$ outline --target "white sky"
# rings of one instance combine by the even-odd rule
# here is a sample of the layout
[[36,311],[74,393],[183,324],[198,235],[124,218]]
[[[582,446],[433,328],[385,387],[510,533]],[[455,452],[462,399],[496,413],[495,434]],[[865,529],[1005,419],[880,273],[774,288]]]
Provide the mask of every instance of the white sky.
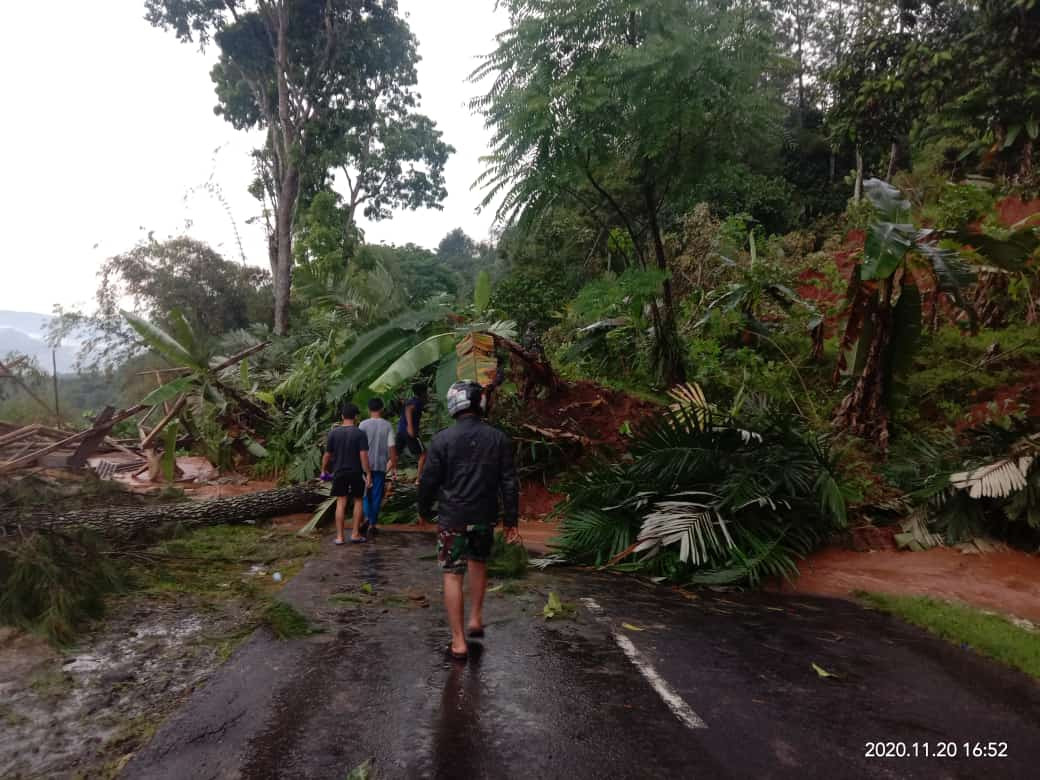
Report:
[[[227,200],[242,238],[248,263],[267,266],[262,227],[245,222],[258,213],[258,203],[245,191],[252,177],[249,152],[258,139],[237,131],[212,112],[216,100],[208,73],[215,54],[211,48],[204,53],[145,22],[143,0],[58,0],[15,4],[6,11],[7,35],[0,49],[0,72],[4,72],[4,120],[0,125],[0,147],[5,150],[4,182],[0,190],[0,212],[3,229],[3,282],[0,286],[0,308],[48,313],[54,304],[91,306],[98,268],[105,258],[130,248],[151,230],[159,237],[184,233],[210,243],[230,259],[239,258],[231,220],[217,199],[198,188],[212,176]],[[401,212],[387,222],[363,225],[368,241],[402,244],[412,242],[433,248],[448,231],[460,225],[475,239],[487,238],[493,214],[475,214],[481,194],[469,188],[480,172],[479,157],[486,152],[487,134],[480,119],[469,112],[467,100],[480,90],[465,80],[506,22],[504,13],[494,13],[494,0],[399,0],[420,45],[419,90],[423,97],[421,110],[431,116],[456,150],[445,169],[449,194],[442,211]]]

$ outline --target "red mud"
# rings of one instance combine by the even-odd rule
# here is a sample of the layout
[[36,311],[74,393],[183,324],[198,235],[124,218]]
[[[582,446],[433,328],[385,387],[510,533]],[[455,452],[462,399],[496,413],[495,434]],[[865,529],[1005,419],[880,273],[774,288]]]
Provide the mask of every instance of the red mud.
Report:
[[520,499],[520,517],[524,519],[542,519],[551,513],[560,502],[564,500],[564,496],[552,492],[539,481],[526,481],[521,484]]
[[1011,227],[1027,218],[1040,213],[1040,198],[1028,201],[1022,201],[1017,195],[1001,199],[995,206],[1000,223],[1005,227]]
[[1040,416],[1040,367],[1027,369],[1020,383],[977,393],[972,391],[974,403],[968,410],[967,414],[956,426],[958,431],[980,426],[988,421],[1012,414],[1023,413],[1033,416]]
[[592,382],[582,381],[566,384],[557,392],[545,399],[536,399],[528,402],[525,409],[530,423],[540,428],[560,430],[589,439],[592,446],[618,450],[625,449],[626,443],[622,428],[626,422],[633,427],[641,420],[658,412],[661,408],[652,402],[633,397],[621,391],[603,387]]
[[938,548],[920,552],[875,551],[866,553],[835,549],[818,551],[799,565],[801,575],[793,585],[785,582],[777,589],[786,592],[846,597],[858,590],[897,595],[919,595],[964,602],[973,606],[1019,617],[1040,623],[1040,556],[1014,551],[979,554],[966,554],[950,548]]

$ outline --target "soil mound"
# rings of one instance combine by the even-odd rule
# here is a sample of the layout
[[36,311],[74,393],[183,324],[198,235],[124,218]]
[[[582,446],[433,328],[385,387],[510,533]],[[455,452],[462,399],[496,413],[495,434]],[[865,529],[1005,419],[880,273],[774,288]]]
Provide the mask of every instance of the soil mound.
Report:
[[625,449],[628,431],[635,428],[642,421],[660,411],[661,407],[652,402],[632,396],[622,391],[604,387],[588,381],[563,384],[559,391],[546,398],[529,401],[525,407],[529,423],[547,438],[554,438],[553,434],[566,434],[565,438],[580,439],[587,448],[604,448],[616,451]]

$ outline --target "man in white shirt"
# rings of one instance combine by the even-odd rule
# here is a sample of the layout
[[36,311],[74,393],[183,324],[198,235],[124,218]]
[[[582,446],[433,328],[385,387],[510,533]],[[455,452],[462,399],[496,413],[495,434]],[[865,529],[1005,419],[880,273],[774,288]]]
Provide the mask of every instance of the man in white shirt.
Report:
[[368,406],[370,417],[360,424],[360,429],[366,434],[369,444],[369,460],[371,472],[371,485],[364,497],[363,508],[367,526],[367,536],[374,536],[378,521],[378,516],[384,496],[385,483],[388,476],[391,480],[396,478],[397,454],[393,425],[383,418],[384,403],[380,397],[369,399]]

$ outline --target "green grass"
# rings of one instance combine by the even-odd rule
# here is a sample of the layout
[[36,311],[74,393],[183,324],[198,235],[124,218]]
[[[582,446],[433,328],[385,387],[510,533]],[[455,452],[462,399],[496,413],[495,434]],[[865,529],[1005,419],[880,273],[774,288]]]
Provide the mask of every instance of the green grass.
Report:
[[1040,633],[1016,625],[1002,616],[987,613],[963,605],[916,596],[896,596],[874,593],[861,592],[856,595],[871,606],[897,616],[955,644],[966,645],[977,652],[1040,679]]
[[527,572],[529,556],[526,549],[521,544],[507,544],[503,534],[497,532],[492,550],[491,557],[488,562],[488,572],[490,576],[501,579],[523,577]]
[[[142,597],[173,599],[189,596],[203,608],[231,601],[241,602],[255,618],[281,588],[302,566],[305,559],[319,548],[317,540],[300,538],[288,531],[241,525],[199,528],[141,550],[114,550],[92,535],[29,534],[0,542],[0,622],[40,633],[56,645],[69,645],[83,626],[103,616],[106,604],[114,598],[135,599]],[[270,575],[277,570],[283,576],[279,584]],[[263,568],[265,575],[249,571],[255,565]],[[228,643],[228,654],[237,641]]]
[[[275,571],[282,573],[284,582],[299,570],[304,559],[317,550],[318,541],[299,537],[292,533],[243,525],[222,525],[197,529],[182,536],[158,543],[144,553],[144,563],[134,568],[134,584],[137,589],[156,595],[189,593],[212,600],[222,600],[234,596],[257,598],[281,588],[269,575]],[[267,577],[247,573],[252,565],[262,566],[267,572]]]
[[347,593],[333,594],[328,599],[329,602],[335,604],[363,604],[367,602],[367,599],[357,594]]
[[316,633],[307,618],[288,603],[278,600],[273,600],[263,612],[263,621],[279,639],[283,640],[301,638]]

